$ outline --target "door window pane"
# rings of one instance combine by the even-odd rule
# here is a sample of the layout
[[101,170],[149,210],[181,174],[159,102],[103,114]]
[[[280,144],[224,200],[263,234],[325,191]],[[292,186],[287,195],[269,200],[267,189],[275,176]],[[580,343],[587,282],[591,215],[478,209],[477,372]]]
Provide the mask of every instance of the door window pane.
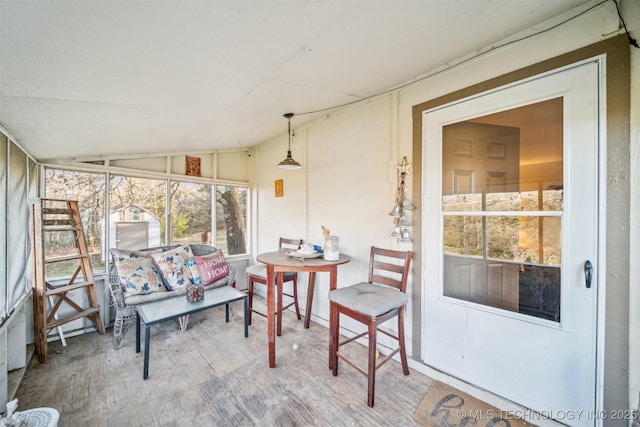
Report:
[[556,321],[560,319],[561,218],[563,206],[563,106],[562,97],[444,126],[442,130],[442,205],[444,233],[444,295],[489,306]]
[[479,257],[484,257],[485,240],[483,222],[483,218],[479,216],[472,216],[456,215],[454,216],[446,216],[444,219],[444,251],[448,254],[455,254]]
[[463,212],[476,211],[482,211],[482,194],[464,193],[453,193],[455,194],[443,195],[443,203],[442,207],[443,211]]
[[494,260],[501,260],[524,263],[530,263],[556,265],[560,264],[561,249],[560,228],[560,217],[526,216],[519,217],[511,216],[493,216],[486,218],[487,252],[487,257]]

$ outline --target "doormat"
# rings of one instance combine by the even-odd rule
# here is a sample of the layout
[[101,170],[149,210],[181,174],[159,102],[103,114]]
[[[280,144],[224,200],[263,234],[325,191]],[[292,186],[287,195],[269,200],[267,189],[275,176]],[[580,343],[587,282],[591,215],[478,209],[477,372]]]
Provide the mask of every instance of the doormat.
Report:
[[424,427],[463,427],[467,426],[484,427],[535,427],[535,425],[528,422],[510,412],[499,409],[450,386],[434,380],[414,414],[415,419]]

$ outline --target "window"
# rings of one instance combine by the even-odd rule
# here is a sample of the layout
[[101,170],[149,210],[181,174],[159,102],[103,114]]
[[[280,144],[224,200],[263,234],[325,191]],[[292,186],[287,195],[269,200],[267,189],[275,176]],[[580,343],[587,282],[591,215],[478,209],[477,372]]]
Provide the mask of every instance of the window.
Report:
[[[109,201],[110,213],[105,212],[107,174],[74,171],[59,169],[45,168],[45,194],[47,198],[78,200],[93,267],[96,273],[105,272],[106,241],[112,248],[135,249],[171,244],[204,243],[221,248],[226,255],[247,254],[246,235],[248,188],[236,186],[198,183],[165,179],[137,177],[122,175],[111,175]],[[65,240],[64,235],[60,237],[49,242],[50,250],[57,251],[69,250],[73,243]],[[57,265],[57,270],[46,272],[49,277],[72,275],[72,266]],[[110,219],[105,227],[105,217]],[[169,225],[167,234],[167,217]]]
[[517,312],[556,321],[560,319],[561,222],[563,210],[563,98],[557,98],[442,126],[442,205],[445,296]]
[[109,232],[111,237],[110,247],[131,250],[164,245],[165,243],[166,180],[115,175],[111,177],[110,196]]
[[[45,198],[77,200],[92,265],[94,272],[105,272],[105,258],[103,252],[104,228],[105,190],[106,177],[104,173],[91,173],[68,171],[57,169],[45,169]],[[45,242],[45,250],[52,254],[57,253],[61,254],[73,247],[73,242],[68,240],[62,235],[58,235]],[[55,268],[55,271],[47,270],[47,276],[60,276],[72,274],[77,266],[77,262],[67,264],[63,262],[46,268]]]
[[225,254],[233,255],[246,253],[246,233],[247,211],[248,189],[239,187],[217,185],[216,190],[216,239],[215,246],[221,248]]
[[214,186],[207,184],[199,184],[187,182],[179,182],[173,181],[171,184],[171,229],[172,243],[176,244],[193,243],[201,243],[212,244],[212,238],[211,234],[212,226],[212,189]]

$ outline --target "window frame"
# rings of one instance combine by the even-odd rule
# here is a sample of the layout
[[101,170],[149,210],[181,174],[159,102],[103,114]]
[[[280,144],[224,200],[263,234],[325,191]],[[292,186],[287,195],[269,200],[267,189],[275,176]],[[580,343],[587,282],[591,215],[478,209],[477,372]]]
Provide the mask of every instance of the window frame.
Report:
[[[145,171],[100,165],[88,164],[86,166],[51,163],[42,163],[37,165],[40,173],[40,192],[43,198],[47,195],[46,175],[48,170],[61,170],[65,172],[103,174],[105,175],[104,195],[105,199],[103,215],[105,219],[104,230],[104,238],[102,244],[103,254],[107,254],[115,238],[111,233],[108,223],[111,209],[111,177],[116,176],[125,176],[143,179],[164,180],[165,184],[166,198],[164,217],[166,225],[163,238],[165,242],[171,242],[171,203],[169,191],[169,186],[171,182],[189,183],[211,185],[213,189],[221,186],[234,187],[246,189],[247,193],[247,202],[245,206],[245,233],[246,253],[230,255],[225,253],[225,257],[230,261],[248,259],[251,254],[250,248],[251,236],[251,217],[252,213],[250,205],[251,195],[251,188],[250,183],[180,175],[169,173],[156,173],[149,171]],[[111,262],[107,255],[105,264],[105,270],[95,272],[96,276],[108,274]],[[211,204],[211,211],[212,224],[216,225],[215,199]],[[216,247],[216,241],[212,233],[211,245]],[[66,276],[58,276],[62,278]]]

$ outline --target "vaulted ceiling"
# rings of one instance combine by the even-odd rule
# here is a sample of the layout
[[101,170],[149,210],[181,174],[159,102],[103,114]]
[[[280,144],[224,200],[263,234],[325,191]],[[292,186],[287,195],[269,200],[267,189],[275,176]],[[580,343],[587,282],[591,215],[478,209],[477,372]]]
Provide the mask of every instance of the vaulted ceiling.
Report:
[[87,1],[1,0],[0,5],[0,124],[37,159],[90,158],[152,153],[197,152],[246,148],[286,132],[284,113],[293,112],[292,128],[325,115],[332,107],[354,102],[409,82],[442,66],[579,7],[566,17],[599,3],[595,0],[239,0],[127,1],[105,0]]

